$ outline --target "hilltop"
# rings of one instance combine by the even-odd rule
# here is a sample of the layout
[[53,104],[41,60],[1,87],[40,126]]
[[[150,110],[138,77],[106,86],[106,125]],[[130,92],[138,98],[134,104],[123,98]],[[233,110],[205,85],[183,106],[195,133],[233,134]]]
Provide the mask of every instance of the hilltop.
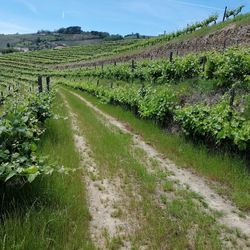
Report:
[[81,27],[77,26],[71,26],[66,28],[61,28],[55,31],[41,30],[36,33],[30,34],[9,34],[11,35],[0,34],[0,50],[8,52],[21,51],[38,50],[45,49],[62,48],[72,46],[91,44],[95,44],[106,41],[117,41],[131,39],[142,39],[148,37],[138,34],[140,33],[130,34],[124,36],[117,34],[111,34],[107,32],[95,31],[82,31]]

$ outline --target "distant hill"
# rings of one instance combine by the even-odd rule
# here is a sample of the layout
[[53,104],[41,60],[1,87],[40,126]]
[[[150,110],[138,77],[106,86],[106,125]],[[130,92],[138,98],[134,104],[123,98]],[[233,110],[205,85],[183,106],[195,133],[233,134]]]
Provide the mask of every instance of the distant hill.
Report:
[[137,33],[124,36],[124,37],[118,34],[109,34],[108,32],[90,31],[82,31],[80,26],[73,26],[72,27],[62,28],[58,30],[54,31],[50,31],[42,30],[32,34],[14,34],[8,35],[0,34],[0,49],[1,49],[7,52],[13,50],[21,50],[25,51],[30,50],[36,50],[54,48],[61,48],[69,46],[98,43],[104,41],[114,41],[126,39],[137,39],[148,38]]

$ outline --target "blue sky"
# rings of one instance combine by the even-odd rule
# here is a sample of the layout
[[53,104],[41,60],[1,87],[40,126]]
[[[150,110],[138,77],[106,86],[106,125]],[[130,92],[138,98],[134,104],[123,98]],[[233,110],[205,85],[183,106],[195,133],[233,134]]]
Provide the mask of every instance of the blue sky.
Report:
[[74,25],[80,26],[85,30],[90,30],[107,31],[111,33],[119,33],[124,35],[133,32],[138,32],[142,34],[155,35],[162,33],[166,30],[168,32],[184,27],[188,23],[192,23],[201,20],[214,13],[218,13],[222,14],[225,6],[232,8],[236,7],[242,4],[246,6],[243,12],[250,12],[250,0],[154,0],[69,0],[71,1],[62,0],[0,0],[1,5],[0,14],[0,33],[25,33],[36,32],[37,30],[44,29],[54,30],[63,27]]

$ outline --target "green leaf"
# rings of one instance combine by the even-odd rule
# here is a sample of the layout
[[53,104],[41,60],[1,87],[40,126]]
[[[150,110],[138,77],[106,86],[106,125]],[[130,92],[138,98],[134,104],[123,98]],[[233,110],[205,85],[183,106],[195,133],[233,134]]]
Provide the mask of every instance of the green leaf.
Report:
[[29,183],[32,183],[39,174],[39,172],[38,172],[34,174],[30,174],[27,179]]
[[32,166],[28,168],[27,168],[22,172],[25,174],[37,174],[35,173],[39,172],[39,168],[36,166]]
[[10,172],[6,178],[5,181],[6,182],[16,175],[17,174],[14,170],[13,172]]

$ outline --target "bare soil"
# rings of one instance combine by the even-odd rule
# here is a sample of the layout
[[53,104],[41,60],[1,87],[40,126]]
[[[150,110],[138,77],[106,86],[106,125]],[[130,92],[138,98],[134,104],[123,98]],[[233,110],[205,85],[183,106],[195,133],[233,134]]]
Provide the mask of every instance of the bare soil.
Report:
[[189,190],[194,192],[200,195],[204,200],[210,209],[217,212],[222,215],[218,218],[218,222],[226,226],[231,229],[235,229],[239,230],[243,234],[250,235],[250,216],[246,214],[242,218],[241,213],[238,209],[231,201],[227,200],[223,197],[216,193],[210,186],[210,181],[200,176],[188,169],[184,169],[177,166],[163,155],[158,152],[150,145],[145,142],[139,135],[135,134],[128,129],[128,125],[121,122],[117,120],[113,117],[103,112],[94,105],[88,101],[78,94],[71,92],[69,92],[73,95],[77,97],[85,103],[89,107],[106,119],[109,123],[121,130],[123,132],[132,135],[133,139],[135,145],[141,149],[151,158],[155,160],[160,163],[161,168],[167,171],[172,173],[171,179],[178,182]]
[[183,56],[187,54],[206,51],[222,51],[226,48],[232,46],[242,46],[250,44],[250,25],[241,25],[231,24],[226,27],[220,30],[212,32],[206,35],[199,36],[183,40],[175,40],[158,45],[143,48],[142,50],[135,51],[128,54],[122,54],[107,58],[103,58],[80,62],[61,65],[56,66],[57,69],[74,68],[94,66],[98,66],[106,64],[110,64],[122,62],[127,62],[133,60],[151,59],[162,58],[169,58],[170,53],[173,52],[174,55]]
[[119,216],[119,212],[122,206],[122,204],[126,199],[125,195],[122,191],[122,182],[118,177],[111,180],[101,177],[98,169],[99,167],[94,161],[92,154],[78,126],[77,115],[73,112],[64,96],[62,95],[65,104],[68,110],[74,136],[75,145],[81,156],[81,162],[86,174],[84,175],[85,183],[88,199],[89,210],[92,218],[90,224],[90,233],[93,241],[98,249],[107,249],[110,240],[111,242],[113,238],[121,240],[121,246],[119,249],[131,249],[131,244],[129,240],[129,234],[133,231],[132,229],[131,222],[125,216]]

